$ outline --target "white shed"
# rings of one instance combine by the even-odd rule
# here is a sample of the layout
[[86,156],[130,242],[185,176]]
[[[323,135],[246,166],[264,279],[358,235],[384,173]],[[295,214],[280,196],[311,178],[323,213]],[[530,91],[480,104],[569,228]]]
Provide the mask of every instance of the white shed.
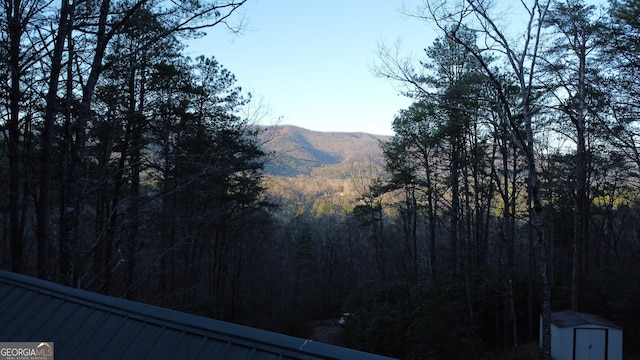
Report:
[[[623,332],[620,327],[596,315],[570,311],[561,311],[551,313],[551,355],[554,360],[622,360],[623,340]],[[540,334],[540,341],[542,341],[542,334]]]

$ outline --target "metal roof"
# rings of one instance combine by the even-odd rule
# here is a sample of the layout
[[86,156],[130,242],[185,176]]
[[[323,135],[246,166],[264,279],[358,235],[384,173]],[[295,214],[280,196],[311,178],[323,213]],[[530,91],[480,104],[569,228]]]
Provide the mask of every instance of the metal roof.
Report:
[[55,356],[60,359],[137,359],[144,358],[167,359],[281,359],[360,359],[381,360],[390,358],[216,320],[140,303],[84,291],[27,276],[0,270],[0,340],[6,342],[24,342],[49,341],[54,342]]
[[618,329],[622,329],[621,327],[601,317],[596,315],[572,311],[559,311],[551,313],[551,323],[561,328],[564,327],[571,327],[587,325],[596,325]]

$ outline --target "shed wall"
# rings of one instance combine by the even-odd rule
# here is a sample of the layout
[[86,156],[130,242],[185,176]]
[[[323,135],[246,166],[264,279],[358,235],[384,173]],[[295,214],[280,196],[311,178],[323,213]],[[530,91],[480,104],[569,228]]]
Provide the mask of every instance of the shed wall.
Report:
[[618,329],[609,329],[609,337],[608,356],[608,360],[623,360],[623,331]]
[[552,324],[551,327],[551,355],[554,360],[573,360],[573,328],[560,328]]

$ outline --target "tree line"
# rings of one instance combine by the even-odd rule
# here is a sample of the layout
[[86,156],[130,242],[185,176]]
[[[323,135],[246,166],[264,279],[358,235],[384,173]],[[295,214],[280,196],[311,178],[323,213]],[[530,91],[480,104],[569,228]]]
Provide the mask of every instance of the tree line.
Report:
[[549,311],[568,309],[598,313],[625,328],[625,352],[638,353],[640,328],[632,321],[640,316],[638,178],[637,118],[640,23],[639,3],[634,0],[612,1],[602,10],[578,0],[523,2],[519,13],[524,19],[516,32],[502,28],[503,21],[485,1],[427,1],[409,13],[438,27],[440,36],[424,50],[424,58],[415,63],[396,57],[393,49],[381,48],[379,74],[398,82],[415,102],[393,119],[394,137],[381,145],[385,160],[383,172],[373,164],[354,166],[348,184],[266,177],[263,168],[270,155],[263,150],[259,134],[244,111],[252,98],[237,85],[235,77],[213,58],[184,56],[184,42],[212,26],[234,27],[235,16],[246,1],[161,3],[106,0],[52,3],[35,0],[5,0],[0,25],[1,131],[0,266],[80,288],[300,336],[310,336],[308,322],[353,312],[343,331],[347,346],[403,358],[462,359],[488,358],[538,338],[540,313],[543,319],[543,347],[549,355]]
[[[393,240],[401,252],[406,294],[399,288],[389,289],[396,304],[386,304],[385,310],[405,319],[393,351],[404,357],[421,358],[426,352],[413,352],[419,344],[402,349],[425,330],[424,317],[437,315],[424,308],[425,296],[450,296],[450,306],[432,305],[454,320],[458,315],[461,334],[432,334],[444,344],[436,351],[424,349],[432,358],[477,358],[482,343],[509,348],[540,337],[544,358],[550,357],[550,312],[565,309],[598,313],[619,322],[625,328],[628,354],[637,352],[637,326],[627,320],[638,308],[630,305],[638,300],[637,185],[637,113],[639,6],[637,1],[613,1],[602,9],[579,0],[522,2],[507,9],[482,1],[451,2],[428,0],[406,14],[427,21],[441,34],[425,51],[419,63],[397,57],[398,49],[381,47],[378,74],[398,82],[415,102],[393,120],[394,138],[383,145],[387,174],[372,186],[359,210],[371,219],[371,233],[383,237],[380,207],[393,206],[400,226]],[[364,342],[372,341],[366,321],[356,331]],[[452,337],[471,341],[469,348],[450,342]],[[395,201],[385,203],[384,194],[394,194]],[[418,315],[403,314],[402,307],[416,311]],[[379,338],[369,344],[386,344]],[[493,324],[486,322],[490,312]]]
[[136,299],[145,299],[166,306],[182,306],[188,298],[191,305],[221,317],[233,307],[228,300],[237,295],[233,282],[238,280],[241,264],[232,254],[243,252],[252,230],[240,231],[245,223],[259,224],[261,217],[263,152],[253,130],[242,112],[251,97],[236,85],[236,78],[213,58],[200,57],[192,59],[184,55],[185,41],[201,35],[203,29],[223,25],[236,32],[242,24],[235,14],[246,1],[156,3],[148,1],[64,1],[60,2],[3,0],[0,24],[0,71],[2,195],[2,267],[81,288]]

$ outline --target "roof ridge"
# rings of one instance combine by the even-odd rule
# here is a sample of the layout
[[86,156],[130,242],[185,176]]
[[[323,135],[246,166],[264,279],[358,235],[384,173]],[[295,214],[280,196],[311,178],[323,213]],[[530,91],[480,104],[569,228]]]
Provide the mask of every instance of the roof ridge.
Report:
[[0,338],[10,341],[26,341],[25,339],[45,339],[63,344],[56,347],[56,354],[63,358],[95,358],[97,349],[104,358],[118,358],[124,353],[143,353],[149,357],[155,354],[166,356],[180,352],[181,358],[195,358],[207,351],[221,353],[237,358],[248,353],[254,354],[248,358],[275,359],[358,359],[381,360],[390,358],[360,351],[312,341],[287,335],[195,315],[130,300],[112,297],[78,289],[21,274],[0,270],[0,328]]

